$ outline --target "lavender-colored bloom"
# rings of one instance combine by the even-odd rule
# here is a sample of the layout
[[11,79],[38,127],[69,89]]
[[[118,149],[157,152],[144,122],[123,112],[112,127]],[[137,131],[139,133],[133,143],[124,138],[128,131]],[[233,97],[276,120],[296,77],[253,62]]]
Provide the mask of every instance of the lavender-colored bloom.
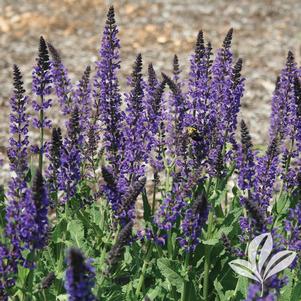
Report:
[[127,244],[129,244],[132,234],[133,222],[131,221],[123,227],[119,233],[116,242],[113,246],[108,254],[106,261],[108,265],[107,271],[107,274],[110,274],[113,268],[123,255],[124,249]]
[[190,110],[190,126],[194,128],[198,134],[199,139],[191,141],[191,155],[194,160],[195,166],[200,166],[208,153],[209,149],[210,133],[209,131],[210,127],[210,120],[208,114],[209,110],[211,70],[212,60],[211,61],[212,51],[211,44],[209,43],[205,46],[202,30],[198,34],[194,55],[191,56],[190,63],[191,63],[189,77],[189,90],[188,94],[190,98],[189,104]]
[[80,147],[83,142],[83,138],[81,132],[79,112],[77,105],[73,111],[71,115],[70,119],[68,123],[68,135],[64,141],[63,146],[61,157],[61,165],[60,172],[58,177],[59,187],[60,190],[64,191],[65,194],[62,201],[65,202],[71,199],[76,193],[77,185],[81,178],[81,173],[80,168],[82,160],[82,151]]
[[223,245],[226,251],[230,256],[239,257],[243,257],[245,255],[243,251],[239,248],[235,247],[234,248],[229,238],[226,234],[222,233],[222,235],[221,239],[223,243]]
[[13,286],[15,282],[13,276],[16,272],[16,270],[17,264],[15,260],[8,249],[4,245],[0,244],[0,300],[4,301],[8,300],[8,296],[6,290]]
[[35,100],[32,101],[32,105],[34,110],[39,113],[39,117],[33,119],[33,125],[40,130],[40,143],[39,147],[35,146],[34,145],[33,150],[38,150],[39,154],[39,167],[42,171],[43,159],[43,154],[46,152],[47,146],[44,141],[44,128],[51,128],[51,121],[45,116],[45,112],[50,106],[51,108],[52,100],[45,97],[51,94],[52,82],[52,76],[50,70],[50,64],[48,51],[46,43],[43,37],[40,37],[39,51],[39,55],[37,59],[37,64],[34,68],[32,75],[32,90],[35,95],[39,97],[39,101]]
[[211,143],[211,147],[209,155],[209,161],[211,168],[211,173],[216,175],[217,173],[216,169],[220,154],[225,158],[227,158],[229,154],[226,153],[224,149],[227,142],[233,143],[235,148],[236,146],[234,135],[237,124],[237,116],[240,106],[240,102],[243,92],[243,85],[244,79],[241,78],[241,73],[242,61],[239,59],[233,68],[232,65],[232,53],[230,49],[231,45],[233,30],[230,29],[224,40],[222,48],[218,52],[212,66],[212,78],[210,94],[209,112],[209,118],[211,127],[210,131],[212,139]]
[[135,205],[138,197],[144,188],[146,183],[146,179],[145,177],[136,181],[134,184],[130,186],[127,192],[125,192],[117,209],[114,213],[115,217],[120,220],[123,225],[127,224],[127,223],[135,218]]
[[248,219],[241,218],[240,223],[241,229],[246,233],[243,233],[247,235],[246,231],[250,235],[251,231],[253,235],[258,235],[263,232],[266,231],[268,224],[270,223],[268,218],[267,217],[266,212],[266,208],[261,206],[260,201],[259,203],[256,199],[252,198],[252,195],[247,196],[249,197],[243,198],[243,203],[247,211],[248,215]]
[[10,132],[11,136],[9,140],[10,146],[7,153],[11,163],[11,170],[15,172],[18,177],[24,177],[26,172],[28,168],[27,161],[27,147],[29,142],[28,139],[28,116],[26,112],[26,107],[28,100],[27,96],[24,96],[25,91],[23,87],[22,75],[18,67],[14,64],[14,93],[10,101],[11,108],[10,119]]
[[95,296],[93,295],[92,290],[95,284],[95,269],[91,265],[91,260],[86,260],[80,250],[74,249],[73,248],[68,251],[67,264],[68,266],[66,271],[65,286],[67,293],[69,301],[91,301],[96,300]]
[[97,63],[97,72],[94,81],[94,89],[93,94],[95,101],[95,121],[100,119],[104,135],[103,138],[106,154],[106,158],[112,167],[113,176],[118,176],[120,171],[120,152],[122,137],[121,127],[123,118],[121,110],[121,95],[119,91],[119,84],[117,76],[118,71],[120,68],[120,56],[119,52],[120,46],[120,42],[117,36],[118,32],[118,28],[115,21],[115,15],[113,6],[111,6],[108,11],[106,24],[104,29],[100,52],[100,59]]
[[272,101],[272,109],[271,118],[270,135],[271,139],[275,139],[276,135],[280,143],[284,137],[288,137],[292,138],[294,134],[294,127],[296,123],[296,114],[295,83],[295,79],[297,76],[297,69],[293,53],[289,50],[285,67],[282,71],[276,86]]
[[198,196],[190,208],[186,209],[185,216],[181,224],[181,226],[183,233],[179,240],[180,246],[187,252],[193,252],[200,241],[200,236],[203,228],[207,220],[208,216],[208,206],[207,199],[203,194]]
[[173,184],[171,192],[167,192],[167,194],[160,205],[154,217],[154,221],[159,228],[159,229],[168,231],[172,229],[173,226],[182,213],[183,209],[186,205],[185,199],[189,194],[193,186],[193,184],[185,186],[185,181],[181,178],[181,173],[177,173],[179,174],[174,175]]
[[[29,212],[27,216],[29,218],[33,215],[30,213],[34,210],[32,208],[31,195],[30,191],[27,187],[26,182],[19,177],[15,177],[17,178],[12,178],[9,182],[9,186],[7,195],[8,199],[8,203],[6,207],[6,227],[5,231],[6,235],[10,240],[13,249],[18,259],[22,259],[21,252],[23,248],[24,242],[30,241],[26,238],[26,233],[30,233],[33,222],[28,223],[28,220],[21,220],[21,215],[25,215]],[[29,228],[29,232],[25,230]],[[29,247],[27,242],[27,247]]]
[[37,172],[33,181],[32,192],[27,188],[25,183],[16,178],[11,180],[10,184],[9,199],[6,215],[7,224],[6,229],[6,235],[10,238],[11,242],[15,249],[21,251],[25,248],[30,250],[41,249],[45,246],[47,240],[48,228],[48,209],[49,203],[47,194],[44,187],[43,177],[40,171]]
[[87,134],[86,134],[84,147],[83,156],[85,168],[83,177],[93,178],[94,177],[95,179],[97,165],[95,160],[97,159],[97,152],[98,144],[97,146],[98,139],[97,126],[90,123],[87,127]]
[[80,124],[81,128],[83,131],[87,130],[89,124],[88,120],[90,120],[91,116],[91,88],[90,79],[91,67],[87,66],[81,79],[78,84],[76,89],[75,90],[74,96],[75,102],[79,109],[80,115]]
[[115,219],[123,225],[127,224],[127,223],[135,218],[135,205],[137,198],[144,188],[146,182],[146,178],[144,177],[135,181],[124,193],[120,193],[117,186],[117,183],[112,173],[109,169],[102,165],[102,174],[104,179],[106,183],[103,188],[103,191],[110,205],[114,215]]
[[250,284],[248,289],[247,298],[246,297],[245,301],[276,301],[277,299],[277,298],[276,294],[272,292],[270,293],[265,294],[263,297],[260,297],[261,293],[261,285],[257,283],[253,283],[255,284]]
[[49,154],[49,159],[50,163],[48,167],[47,174],[47,178],[48,190],[51,195],[54,194],[54,200],[56,203],[57,199],[56,195],[58,191],[58,183],[59,171],[61,166],[62,144],[62,138],[61,129],[59,128],[53,128],[52,133],[52,137]]
[[166,129],[168,136],[166,140],[167,144],[168,152],[171,157],[179,157],[178,163],[181,164],[180,156],[185,155],[186,150],[185,135],[184,131],[185,127],[191,125],[187,119],[188,104],[186,99],[185,94],[182,90],[182,84],[180,80],[180,72],[179,63],[176,55],[174,59],[173,70],[173,80],[164,73],[162,75],[164,80],[172,92],[169,96],[169,109],[168,114],[166,117],[168,123]]
[[154,220],[157,225],[159,229],[168,231],[172,229],[173,226],[177,220],[180,216],[182,211],[186,204],[181,195],[174,195],[170,194],[165,197],[157,211]]
[[153,241],[155,243],[159,246],[161,246],[161,247],[165,245],[167,239],[167,235],[160,235],[160,236],[155,233],[154,232],[152,229],[146,228],[145,229],[137,231],[137,236],[141,241],[145,241],[145,240],[149,241]]
[[294,91],[296,102],[296,136],[297,148],[300,152],[301,148],[301,83],[299,78],[297,77],[295,77],[294,84]]
[[[126,112],[124,134],[124,157],[122,161],[122,175],[129,183],[133,180],[135,180],[144,175],[144,168],[147,161],[148,154],[145,146],[147,134],[146,124],[147,120],[145,114],[143,98],[144,96],[144,86],[142,76],[142,57],[140,53],[137,57],[133,67],[133,71],[130,80],[131,92],[125,95],[126,105]],[[121,186],[127,185],[126,183],[122,182]],[[127,187],[123,187],[122,189]]]
[[45,187],[45,183],[42,174],[40,170],[37,170],[32,185],[32,204],[33,202],[35,212],[34,221],[36,227],[36,231],[32,235],[32,247],[35,249],[40,249],[44,248],[47,242],[49,225],[48,222],[48,215],[49,201],[47,192]]
[[253,147],[251,137],[248,129],[243,119],[241,122],[241,145],[239,146],[237,162],[237,166],[239,173],[238,181],[238,185],[240,189],[244,190],[253,188],[254,181],[255,169],[254,156],[252,148]]
[[106,184],[104,185],[103,190],[104,193],[114,213],[115,212],[117,211],[120,205],[120,201],[122,197],[122,195],[118,189],[117,184],[117,182],[115,178],[110,170],[104,166],[102,166],[102,175]]
[[301,232],[300,233],[301,215],[301,205],[297,204],[295,208],[290,208],[289,211],[288,215],[284,221],[284,227],[286,239],[284,239],[283,244],[290,250],[301,251],[301,240],[300,236]]
[[150,134],[150,139],[152,138],[152,134],[156,134],[157,132],[158,122],[157,118],[158,112],[159,114],[161,110],[161,106],[160,99],[155,99],[155,93],[158,87],[159,83],[154,69],[152,64],[149,64],[148,69],[148,80],[146,84],[145,82],[145,103],[146,115],[149,129],[151,133]]
[[[163,102],[163,96],[165,85],[165,81],[160,82],[162,83],[157,83],[156,87],[152,92],[150,86],[148,86],[146,99],[146,103],[148,128],[148,144],[147,148],[150,153],[150,164],[156,172],[160,172],[164,168],[163,163],[163,154],[165,151],[165,129],[163,113],[164,109]],[[149,77],[149,82],[152,81],[150,80],[151,73]]]
[[279,162],[279,143],[276,137],[271,142],[265,155],[257,159],[256,167],[256,179],[253,199],[258,203],[258,205],[266,211],[269,205],[269,203],[272,197],[274,184],[276,180],[278,164]]
[[211,46],[210,44],[205,47],[203,35],[202,30],[198,34],[195,51],[190,60],[191,65],[190,69],[189,78],[189,95],[191,98],[191,104],[190,104],[194,121],[193,124],[194,126],[199,125],[198,131],[205,127],[206,118],[205,117],[207,113],[209,97],[210,88],[211,70],[210,71],[211,63]]
[[167,151],[171,158],[175,158],[176,165],[181,171],[183,177],[187,177],[189,172],[190,165],[188,161],[188,143],[189,145],[188,137],[185,131],[186,126],[189,125],[189,121],[187,118],[188,105],[179,83],[177,83],[166,75],[162,73],[164,81],[165,81],[169,87],[172,93],[170,100],[170,104],[172,108],[167,119],[168,123],[167,128],[168,137],[166,139],[167,147]]
[[62,62],[60,55],[56,48],[50,43],[47,43],[49,51],[51,55],[52,59],[50,63],[50,68],[54,87],[59,101],[60,107],[64,115],[69,114],[72,109],[72,99],[71,95],[72,91],[72,85],[67,70]]

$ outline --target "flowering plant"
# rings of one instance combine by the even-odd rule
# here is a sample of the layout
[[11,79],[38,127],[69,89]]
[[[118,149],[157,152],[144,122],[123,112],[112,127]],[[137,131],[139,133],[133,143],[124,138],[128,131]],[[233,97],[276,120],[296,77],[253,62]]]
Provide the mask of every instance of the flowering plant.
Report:
[[[13,67],[13,92],[10,101],[10,135],[7,153],[10,163],[11,175],[7,186],[0,190],[0,300],[108,300],[164,300],[168,301],[209,300],[300,300],[301,206],[300,202],[301,188],[301,72],[289,50],[286,63],[279,76],[273,96],[269,142],[265,151],[256,151],[248,127],[239,113],[244,91],[243,60],[235,57],[231,49],[233,30],[229,30],[221,46],[214,55],[211,43],[205,41],[202,30],[198,33],[195,49],[190,59],[190,71],[185,80],[178,57],[174,57],[172,74],[157,75],[154,64],[150,63],[145,78],[142,54],[137,54],[125,93],[119,85],[120,46],[114,8],[109,7],[95,70],[87,65],[79,82],[72,83],[59,51],[41,36],[37,61],[32,74],[32,94],[25,91],[20,67]],[[247,279],[232,272],[229,262],[243,275],[241,263],[246,263],[247,254],[256,238],[268,232],[268,255],[258,252],[262,238],[256,245],[256,251],[251,257],[254,271],[273,270],[268,275]],[[48,118],[48,112],[55,109],[57,101],[64,123],[57,124]],[[285,270],[277,269],[277,254],[297,254],[287,260]],[[39,133],[39,143],[30,139],[30,133],[36,129]],[[30,103],[34,110],[30,113]]]

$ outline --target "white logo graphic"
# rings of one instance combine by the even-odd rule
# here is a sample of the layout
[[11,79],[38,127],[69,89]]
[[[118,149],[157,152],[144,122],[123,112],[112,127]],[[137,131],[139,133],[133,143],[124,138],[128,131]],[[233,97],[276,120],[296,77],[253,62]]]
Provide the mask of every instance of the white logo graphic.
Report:
[[[287,250],[281,251],[271,256],[269,255],[272,253],[273,245],[273,241],[271,233],[264,233],[254,238],[251,242],[248,247],[248,261],[246,260],[238,259],[234,260],[229,263],[230,267],[238,274],[252,279],[260,283],[262,291],[261,292],[263,295],[264,282],[270,277],[278,273],[288,267],[292,263],[296,256],[296,252],[291,251]],[[261,244],[263,246],[260,248]]]

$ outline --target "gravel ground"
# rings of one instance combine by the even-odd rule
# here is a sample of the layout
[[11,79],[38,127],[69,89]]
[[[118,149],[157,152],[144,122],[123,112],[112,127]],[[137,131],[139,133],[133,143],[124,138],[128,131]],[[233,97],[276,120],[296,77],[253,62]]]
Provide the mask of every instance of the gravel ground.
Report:
[[[300,57],[301,25],[301,5],[299,0],[284,1],[280,0],[241,0],[237,1],[201,0],[106,1],[96,0],[0,0],[0,52],[1,56],[0,65],[0,105],[1,109],[0,120],[0,149],[4,152],[7,141],[8,123],[8,102],[11,86],[11,68],[14,63],[19,64],[24,74],[26,86],[31,86],[31,70],[37,51],[39,36],[42,35],[60,49],[64,61],[74,80],[79,78],[86,65],[93,65],[96,59],[106,12],[109,5],[114,4],[118,23],[120,27],[120,37],[122,45],[122,72],[120,77],[121,85],[125,85],[126,77],[137,53],[141,52],[146,64],[153,62],[157,71],[169,72],[173,55],[178,53],[185,75],[198,30],[203,29],[206,39],[211,41],[215,49],[220,46],[224,36],[230,27],[234,28],[233,49],[236,57],[241,56],[244,61],[244,74],[247,78],[245,96],[243,100],[241,116],[247,120],[256,143],[262,143],[266,141],[268,130],[268,120],[270,112],[270,101],[276,77],[284,63],[288,49],[293,50],[298,62]],[[54,123],[60,123],[57,117]]]

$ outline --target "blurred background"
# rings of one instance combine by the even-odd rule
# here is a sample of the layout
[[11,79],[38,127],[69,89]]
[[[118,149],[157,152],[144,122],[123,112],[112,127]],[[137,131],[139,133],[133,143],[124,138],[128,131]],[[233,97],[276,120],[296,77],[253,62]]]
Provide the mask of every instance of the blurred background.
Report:
[[233,1],[209,0],[205,1],[201,0],[106,1],[94,0],[0,0],[0,69],[0,97],[1,115],[0,145],[3,153],[7,142],[8,124],[8,102],[11,91],[11,70],[14,63],[18,64],[24,74],[25,85],[29,88],[31,84],[31,70],[37,54],[39,37],[42,35],[61,51],[62,58],[74,81],[79,79],[86,66],[91,65],[94,71],[94,63],[97,58],[106,12],[110,4],[115,4],[116,18],[120,29],[122,68],[120,77],[121,85],[125,86],[126,78],[137,53],[143,53],[145,66],[152,61],[157,72],[170,72],[173,54],[178,54],[185,78],[188,71],[189,57],[192,52],[198,30],[203,29],[206,40],[210,40],[215,49],[220,46],[226,33],[230,27],[234,28],[233,50],[236,57],[242,57],[244,61],[243,75],[247,78],[245,94],[242,105],[241,117],[246,119],[255,142],[262,143],[268,138],[268,120],[270,112],[270,102],[277,74],[284,65],[288,49],[294,51],[298,63],[300,57],[301,35],[301,0],[237,0]]

